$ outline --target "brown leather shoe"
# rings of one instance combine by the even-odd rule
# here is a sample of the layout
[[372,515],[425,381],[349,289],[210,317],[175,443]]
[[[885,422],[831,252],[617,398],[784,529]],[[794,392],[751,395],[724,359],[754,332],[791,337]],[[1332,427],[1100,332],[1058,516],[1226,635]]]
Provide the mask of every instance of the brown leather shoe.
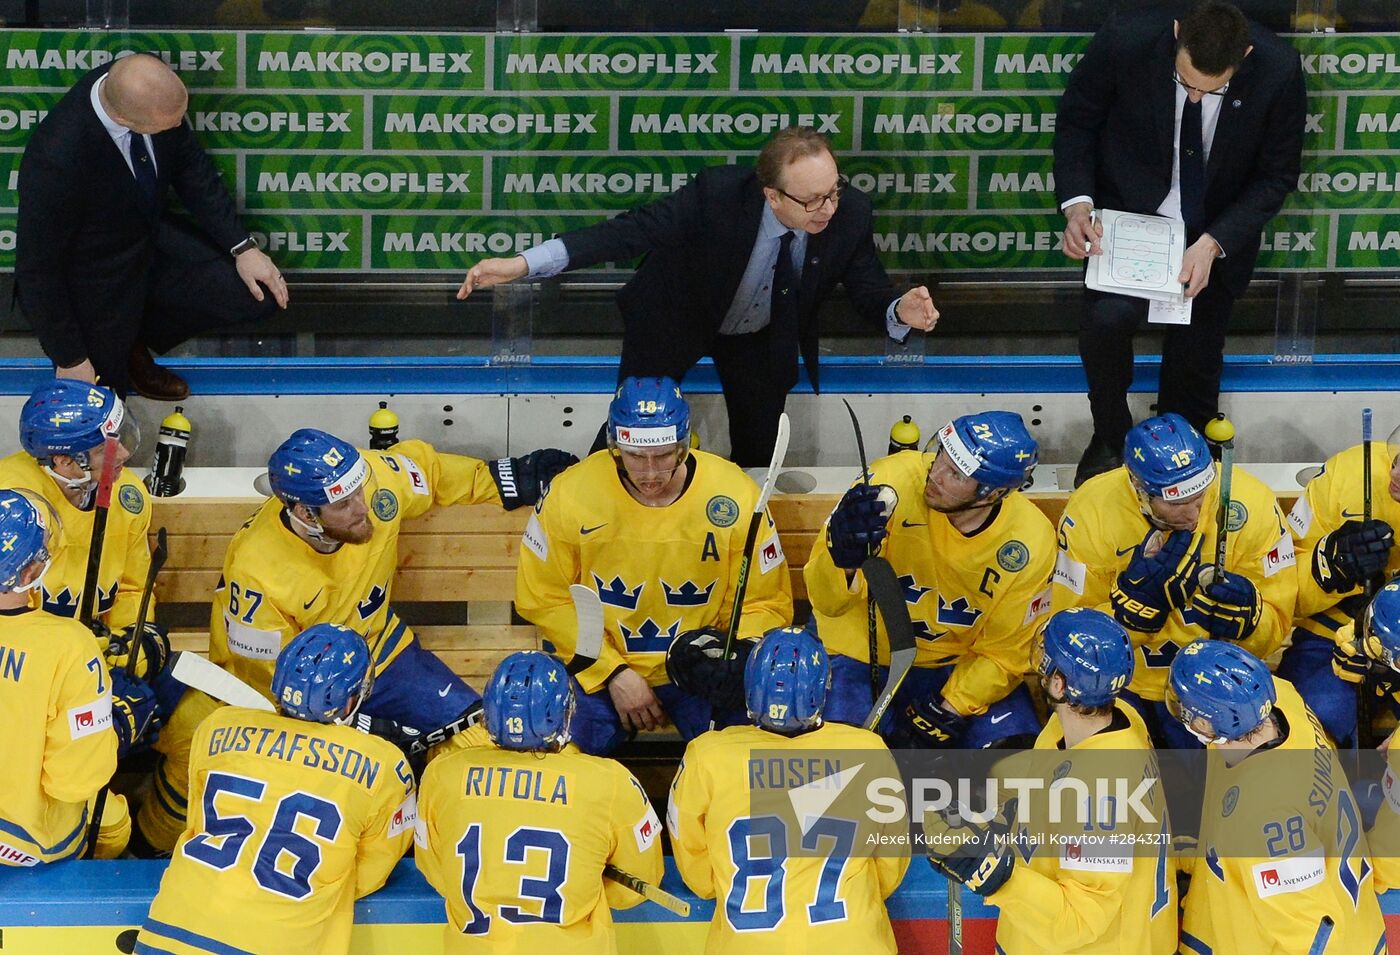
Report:
[[189,385],[180,377],[166,368],[156,363],[145,345],[137,343],[131,351],[128,370],[131,390],[145,398],[161,401],[180,401],[189,396]]

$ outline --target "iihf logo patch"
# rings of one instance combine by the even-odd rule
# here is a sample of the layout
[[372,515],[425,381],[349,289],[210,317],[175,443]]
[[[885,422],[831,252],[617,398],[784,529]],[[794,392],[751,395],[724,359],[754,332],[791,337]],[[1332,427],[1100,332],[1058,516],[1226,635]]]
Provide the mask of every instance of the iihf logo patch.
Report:
[[136,486],[130,485],[121,485],[118,495],[119,501],[125,510],[133,514],[141,514],[143,507],[142,495]]
[[381,488],[374,493],[371,506],[376,517],[385,522],[389,522],[395,518],[399,510],[399,506],[396,496],[389,489]]
[[1027,546],[1017,540],[1012,540],[1003,545],[997,552],[997,560],[999,565],[1008,572],[1018,572],[1026,566],[1029,560],[1029,552]]
[[1237,500],[1231,500],[1229,504],[1226,525],[1227,532],[1235,532],[1243,528],[1248,518],[1247,507]]
[[739,509],[737,503],[730,497],[723,495],[716,495],[709,500],[706,506],[707,517],[714,526],[722,528],[732,526],[737,520],[739,516]]

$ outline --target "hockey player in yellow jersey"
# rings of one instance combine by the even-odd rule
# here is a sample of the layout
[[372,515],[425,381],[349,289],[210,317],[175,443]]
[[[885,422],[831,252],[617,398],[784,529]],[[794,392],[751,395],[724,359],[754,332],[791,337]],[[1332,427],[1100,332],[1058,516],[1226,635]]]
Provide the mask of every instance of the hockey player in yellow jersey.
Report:
[[[1366,679],[1369,687],[1385,698],[1392,698],[1400,689],[1400,582],[1392,582],[1382,588],[1363,612],[1363,639],[1355,637],[1355,624],[1349,620],[1338,629],[1337,646],[1344,665],[1337,669],[1343,691],[1355,695],[1355,685]],[[1379,783],[1380,803],[1368,836],[1375,873],[1375,889],[1378,894],[1400,887],[1400,751],[1393,734],[1383,745],[1385,768],[1369,767],[1369,759],[1361,764],[1364,781],[1357,781],[1357,792],[1366,792],[1362,787]]]
[[[1053,713],[1031,752],[1007,759],[1018,775],[1044,781],[1047,785],[1016,806],[1017,838],[976,853],[955,853],[955,840],[934,838],[952,830],[944,816],[925,814],[928,850],[934,867],[971,888],[1000,909],[995,936],[998,953],[1009,955],[1176,955],[1178,938],[1176,866],[1169,854],[1170,833],[1157,761],[1140,715],[1116,697],[1132,677],[1133,651],[1127,632],[1105,613],[1077,607],[1052,616],[1037,639],[1036,668]],[[1099,781],[1125,780],[1131,787],[1149,779],[1150,788],[1142,799],[1122,805],[1113,796],[1089,803],[1095,817],[1086,817],[1083,802],[1058,817],[1052,814],[1049,785],[1069,776],[1082,782],[1087,792],[1101,792]]]
[[[0,490],[0,726],[0,767],[0,865],[25,867],[83,856],[88,844],[89,815],[99,790],[111,779],[118,758],[151,727],[155,704],[153,693],[141,681],[128,679],[120,668],[109,675],[89,631],[78,622],[31,606],[31,597],[40,584],[61,534],[60,521],[49,505],[30,491]],[[105,802],[94,855],[114,859],[125,847],[131,826],[125,799],[113,793]]]
[[1199,847],[1184,905],[1180,951],[1194,955],[1249,953],[1253,955],[1376,955],[1386,952],[1385,926],[1373,886],[1369,847],[1354,797],[1330,740],[1290,683],[1274,678],[1260,660],[1232,641],[1210,640],[1191,643],[1178,652],[1170,668],[1167,707],[1184,728],[1208,746]]
[[[516,584],[516,610],[538,627],[541,637],[567,660],[575,653],[577,624],[569,587],[579,582],[597,589],[605,610],[605,641],[597,662],[575,675],[581,689],[573,736],[584,753],[608,754],[633,731],[653,728],[668,718],[686,740],[715,724],[722,726],[742,719],[741,663],[753,644],[747,639],[735,640],[735,656],[724,661],[727,630],[733,608],[748,523],[760,490],[738,467],[713,454],[689,449],[689,407],[670,378],[627,378],[619,388],[609,408],[608,449],[596,452],[553,484],[524,531]],[[791,581],[776,530],[770,518],[756,540],[737,636],[750,639],[792,620]]]
[[[425,442],[409,439],[381,452],[361,451],[342,439],[314,429],[298,429],[269,458],[268,476],[273,496],[233,535],[210,611],[210,659],[265,694],[269,692],[275,656],[297,634],[315,623],[336,623],[367,635],[376,675],[373,695],[363,703],[362,716],[375,718],[376,731],[401,739],[420,736],[433,743],[473,725],[479,717],[479,695],[420,643],[392,607],[392,585],[398,565],[398,538],[403,522],[439,505],[493,503],[515,506],[533,502],[551,475],[574,459],[560,451],[541,450],[521,458],[489,462],[438,451]],[[152,796],[137,814],[138,834],[154,851],[168,850],[184,824],[188,748],[195,726],[219,704],[200,692],[187,692],[156,745],[163,757],[156,768]]]
[[[788,627],[769,632],[747,659],[744,676],[746,705],[751,724],[704,734],[689,744],[671,791],[667,822],[677,867],[686,884],[700,897],[717,899],[706,947],[708,955],[762,953],[895,953],[896,945],[885,902],[901,882],[909,865],[907,819],[901,810],[891,822],[872,826],[866,818],[842,818],[827,810],[801,821],[757,810],[758,800],[771,798],[786,806],[791,797],[783,782],[766,777],[765,765],[835,765],[837,776],[864,768],[897,781],[900,777],[889,752],[877,735],[853,726],[822,721],[831,674],[830,661],[820,642],[807,631]],[[863,784],[847,780],[845,791],[865,792]],[[764,795],[759,788],[771,783],[778,791]],[[861,764],[840,768],[843,757]]]
[[[44,609],[56,615],[77,618],[87,569],[96,493],[105,458],[105,438],[117,438],[115,473],[92,614],[99,647],[112,667],[125,662],[151,557],[147,538],[152,510],[142,481],[122,467],[139,443],[139,430],[124,405],[109,389],[70,379],[56,379],[37,386],[21,410],[18,435],[23,449],[0,460],[0,487],[28,488],[44,498],[59,516],[63,527],[42,585],[36,590]],[[157,673],[169,657],[169,643],[164,631],[149,622],[154,616],[154,600],[148,614],[136,675],[144,677]]]
[[1180,648],[1203,635],[1233,641],[1262,659],[1277,650],[1288,633],[1297,593],[1293,543],[1272,490],[1242,468],[1234,466],[1227,524],[1226,567],[1213,567],[1220,482],[1205,439],[1179,415],[1169,414],[1144,420],[1128,432],[1121,467],[1089,479],[1070,496],[1060,521],[1053,593],[1055,610],[1081,605],[1108,611],[1130,632],[1137,651],[1134,678],[1124,698],[1139,708],[1155,742],[1177,748],[1200,748],[1162,708],[1168,669]]
[[193,743],[191,763],[192,811],[134,948],[143,955],[201,955],[237,952],[252,955],[348,955],[355,900],[380,888],[409,845],[415,819],[414,777],[395,745],[347,725],[370,692],[375,677],[369,649],[361,635],[337,625],[316,624],[294,638],[278,655],[271,688],[279,713],[225,706],[200,724]]
[[1041,728],[1022,678],[1029,671],[1031,643],[1037,619],[1049,611],[1049,581],[1054,559],[1054,530],[1041,511],[1019,491],[1030,480],[1039,449],[1017,413],[994,411],[960,417],[938,430],[934,453],[902,452],[872,462],[869,483],[859,482],[845,493],[816,542],[803,572],[818,634],[832,655],[833,687],[826,718],[860,725],[868,712],[889,656],[883,621],[877,623],[878,658],[883,671],[871,678],[866,581],[857,571],[869,552],[887,557],[903,585],[919,644],[915,663],[880,728],[893,746],[981,748],[1015,736],[1030,742]]
[[1400,449],[1394,437],[1387,443],[1375,442],[1371,449],[1372,519],[1365,521],[1363,445],[1353,446],[1331,457],[1299,496],[1287,518],[1297,546],[1299,596],[1291,642],[1277,669],[1276,674],[1292,682],[1339,746],[1350,742],[1357,722],[1356,688],[1337,676],[1347,666],[1344,654],[1338,653],[1337,635],[1363,610],[1367,581],[1376,586],[1400,572],[1400,553],[1394,549],[1394,527],[1400,519]]
[[610,908],[631,908],[643,898],[603,877],[603,866],[611,864],[650,883],[659,884],[663,870],[659,820],[635,778],[619,762],[580,753],[569,741],[575,699],[565,666],[556,658],[536,650],[509,655],[497,668],[484,690],[485,721],[493,746],[454,750],[435,759],[425,772],[420,792],[415,858],[422,875],[446,898],[447,920],[443,951],[565,955],[608,954],[617,950]]

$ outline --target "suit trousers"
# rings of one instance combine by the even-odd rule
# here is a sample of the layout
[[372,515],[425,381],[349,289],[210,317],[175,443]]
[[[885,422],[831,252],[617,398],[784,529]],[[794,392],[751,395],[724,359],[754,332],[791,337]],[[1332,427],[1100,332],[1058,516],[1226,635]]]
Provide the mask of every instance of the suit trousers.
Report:
[[[729,423],[730,459],[742,468],[766,467],[770,461],[776,439],[778,420],[784,409],[787,393],[796,384],[798,373],[795,356],[777,354],[769,327],[756,332],[739,335],[716,335],[710,349],[723,392]],[[681,383],[696,361],[665,354],[664,341],[659,348],[656,338],[641,348],[629,337],[624,337],[618,380],[635,376],[668,376]],[[591,449],[595,451],[605,446],[606,424]]]
[[[1118,450],[1133,422],[1126,397],[1133,380],[1133,336],[1146,319],[1148,308],[1147,300],[1087,290],[1079,334],[1079,349],[1087,380],[1095,437]],[[1211,283],[1193,302],[1190,326],[1164,326],[1157,413],[1177,412],[1199,430],[1217,412],[1225,338],[1235,299],[1223,283]]]
[[[128,362],[132,347],[139,342],[162,354],[190,338],[224,328],[266,320],[278,309],[272,295],[264,289],[264,302],[255,301],[240,278],[228,250],[218,248],[190,223],[167,217],[158,226],[152,267],[145,276],[132,276],[132,280],[146,283],[145,309],[141,315],[111,315],[83,326],[86,349],[101,382],[124,397],[129,389]],[[21,305],[24,298],[22,286],[19,291]]]

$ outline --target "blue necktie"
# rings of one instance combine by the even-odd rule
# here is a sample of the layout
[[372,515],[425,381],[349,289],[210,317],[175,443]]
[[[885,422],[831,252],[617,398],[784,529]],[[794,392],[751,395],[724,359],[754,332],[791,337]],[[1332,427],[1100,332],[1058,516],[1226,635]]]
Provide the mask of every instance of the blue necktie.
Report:
[[144,201],[144,210],[148,215],[154,213],[156,205],[157,179],[156,171],[145,142],[145,137],[133,131],[128,138],[128,149],[133,172]]
[[798,345],[798,288],[797,273],[793,266],[791,249],[794,233],[789,230],[782,233],[777,260],[775,264],[770,311],[771,343],[774,356],[781,361],[795,363],[797,359]]
[[1202,102],[1192,102],[1188,97],[1183,108],[1178,148],[1179,178],[1182,217],[1188,233],[1193,236],[1198,235],[1205,227],[1204,195],[1205,191],[1205,164],[1202,134]]

